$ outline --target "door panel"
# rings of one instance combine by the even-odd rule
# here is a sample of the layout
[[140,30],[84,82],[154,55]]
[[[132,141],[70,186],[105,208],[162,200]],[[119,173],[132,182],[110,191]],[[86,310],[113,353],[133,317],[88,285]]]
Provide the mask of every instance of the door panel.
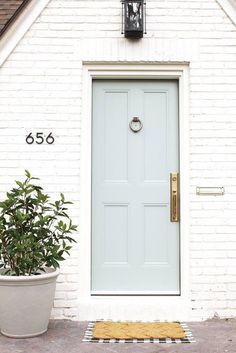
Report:
[[[170,222],[170,201],[169,178],[170,172],[178,172],[179,165],[178,156],[178,81],[152,80],[95,80],[93,84],[92,161],[92,293],[128,293],[179,294],[179,224]],[[142,130],[135,133],[129,128],[129,124],[134,116],[139,117],[143,124]]]
[[104,118],[104,147],[105,179],[108,181],[122,181],[127,180],[127,124],[127,114],[126,110],[128,99],[127,92],[105,91],[104,96],[104,107],[105,111]]
[[144,205],[144,223],[145,227],[144,232],[144,264],[167,264],[168,258],[168,247],[166,235],[165,223],[163,227],[162,232],[156,232],[156,230],[162,222],[162,220],[168,218],[168,210],[166,205]]
[[[167,116],[167,93],[151,91],[144,91],[144,113],[145,125],[144,158],[144,162],[145,180],[148,181],[160,180],[164,180],[167,173],[167,120],[162,118]],[[156,159],[159,163],[153,163],[153,161],[150,157],[155,150]],[[157,111],[159,112],[157,115]]]
[[104,243],[104,264],[128,264],[128,245],[127,247],[128,231],[127,227],[128,225],[128,205],[104,205]]

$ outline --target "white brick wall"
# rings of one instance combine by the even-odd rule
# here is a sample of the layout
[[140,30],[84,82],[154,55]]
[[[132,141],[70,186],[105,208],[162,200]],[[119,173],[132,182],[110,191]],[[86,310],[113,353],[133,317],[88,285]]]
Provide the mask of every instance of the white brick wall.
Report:
[[[16,178],[21,177],[25,168],[41,178],[46,189],[54,197],[61,191],[74,202],[71,212],[75,222],[79,223],[80,177],[80,135],[82,60],[87,61],[183,62],[189,62],[190,70],[190,130],[191,192],[190,273],[192,317],[197,319],[211,317],[216,313],[222,317],[236,315],[236,131],[236,28],[215,0],[165,0],[147,0],[147,34],[144,39],[133,43],[123,38],[120,32],[121,6],[119,0],[103,0],[99,1],[79,0],[52,0],[18,45],[0,70],[0,163],[1,198]],[[62,273],[58,283],[53,317],[77,318],[77,312],[79,272],[78,263],[78,245],[76,245],[70,258],[62,266]],[[27,145],[24,140],[27,133],[36,131],[53,132],[56,141],[55,145]],[[226,195],[217,197],[197,196],[195,192],[196,186],[225,186]]]

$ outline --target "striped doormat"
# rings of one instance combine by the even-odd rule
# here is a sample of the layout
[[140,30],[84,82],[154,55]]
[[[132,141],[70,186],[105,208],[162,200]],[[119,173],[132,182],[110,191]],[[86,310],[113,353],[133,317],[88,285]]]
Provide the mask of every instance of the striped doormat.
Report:
[[186,324],[178,322],[161,322],[157,321],[151,322],[147,322],[135,321],[137,322],[124,321],[98,320],[89,323],[84,337],[83,342],[104,343],[189,343],[196,342],[193,337],[191,332]]

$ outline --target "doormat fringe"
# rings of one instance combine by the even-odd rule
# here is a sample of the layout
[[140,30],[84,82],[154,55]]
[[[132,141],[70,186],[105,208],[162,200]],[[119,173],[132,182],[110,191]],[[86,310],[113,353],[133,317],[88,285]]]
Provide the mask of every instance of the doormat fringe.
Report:
[[[187,324],[185,323],[180,322],[176,321],[175,323],[179,323],[182,328],[184,332],[185,336],[184,338],[165,338],[155,339],[151,338],[145,339],[104,339],[94,338],[93,335],[93,329],[96,323],[99,322],[107,321],[114,322],[131,322],[127,320],[126,321],[122,320],[123,321],[114,321],[107,319],[102,319],[98,320],[89,322],[88,326],[85,332],[84,338],[83,338],[82,342],[101,343],[163,343],[167,344],[188,343],[194,343],[196,342]],[[144,322],[142,321],[131,321],[134,322]],[[159,321],[151,321],[154,322],[161,322]]]

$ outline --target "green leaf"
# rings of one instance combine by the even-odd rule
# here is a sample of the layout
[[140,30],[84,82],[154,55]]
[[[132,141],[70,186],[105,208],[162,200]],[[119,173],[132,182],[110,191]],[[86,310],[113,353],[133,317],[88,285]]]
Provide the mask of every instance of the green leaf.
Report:
[[25,170],[25,175],[27,178],[31,178],[31,175],[29,171],[27,170]]
[[22,184],[20,181],[15,181],[17,185],[18,185],[22,188],[24,188],[23,182]]

